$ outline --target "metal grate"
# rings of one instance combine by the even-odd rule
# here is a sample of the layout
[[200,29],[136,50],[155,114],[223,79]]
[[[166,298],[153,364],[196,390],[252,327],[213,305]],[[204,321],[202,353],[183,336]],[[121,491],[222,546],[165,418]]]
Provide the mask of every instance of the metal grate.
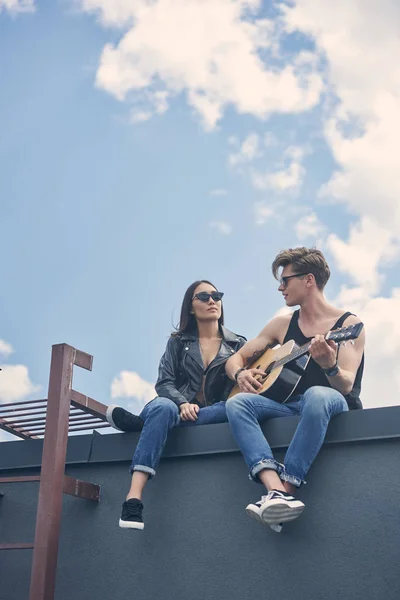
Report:
[[[0,428],[10,433],[23,439],[39,439],[44,437],[47,411],[47,399],[40,399],[4,404],[0,404]],[[110,427],[102,411],[96,410],[97,406],[92,408],[90,404],[97,402],[75,391],[71,391],[71,405],[69,415],[68,431],[72,433],[76,432]]]

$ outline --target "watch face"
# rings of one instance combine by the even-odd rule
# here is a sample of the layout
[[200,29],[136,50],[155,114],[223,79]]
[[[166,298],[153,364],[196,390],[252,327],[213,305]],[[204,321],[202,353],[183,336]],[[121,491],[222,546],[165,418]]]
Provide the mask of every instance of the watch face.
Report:
[[339,371],[339,367],[337,363],[332,368],[328,369],[324,369],[324,373],[328,376],[332,376],[336,375]]

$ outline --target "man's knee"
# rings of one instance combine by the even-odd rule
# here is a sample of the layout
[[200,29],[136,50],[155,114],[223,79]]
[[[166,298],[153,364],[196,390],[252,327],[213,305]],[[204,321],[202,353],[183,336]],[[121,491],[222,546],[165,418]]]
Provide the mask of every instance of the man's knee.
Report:
[[304,392],[304,398],[303,413],[306,412],[314,414],[329,414],[332,416],[341,412],[348,410],[348,406],[344,397],[340,392],[332,388],[321,386],[313,386]]
[[246,403],[247,394],[243,393],[238,393],[226,401],[226,412],[228,416],[236,414],[238,411],[242,410]]

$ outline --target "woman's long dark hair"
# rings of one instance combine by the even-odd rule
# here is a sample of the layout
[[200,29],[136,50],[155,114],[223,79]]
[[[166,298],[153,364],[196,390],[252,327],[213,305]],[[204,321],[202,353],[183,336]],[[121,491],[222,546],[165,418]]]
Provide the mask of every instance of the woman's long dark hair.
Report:
[[[197,331],[197,325],[195,317],[192,313],[192,300],[195,289],[202,283],[209,284],[217,290],[214,284],[207,280],[199,280],[192,283],[187,289],[184,296],[182,304],[179,323],[175,330],[171,335],[174,336],[182,335],[184,333]],[[224,324],[224,315],[222,301],[221,302],[221,315],[218,321],[220,327]]]

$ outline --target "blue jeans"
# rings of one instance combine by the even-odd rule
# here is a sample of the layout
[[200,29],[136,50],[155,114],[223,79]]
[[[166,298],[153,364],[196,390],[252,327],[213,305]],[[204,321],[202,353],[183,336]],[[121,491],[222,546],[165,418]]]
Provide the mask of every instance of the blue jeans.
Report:
[[[322,446],[330,419],[337,414],[348,410],[348,406],[342,394],[331,388],[320,386],[315,386],[308,389],[304,394],[295,396],[289,401],[283,404],[256,394],[248,393],[239,393],[226,402],[226,411],[232,432],[248,466],[250,479],[259,482],[258,473],[264,469],[271,469],[276,471],[282,480],[299,487],[305,482],[306,474]],[[277,462],[274,458],[270,447],[261,429],[259,422],[271,418],[292,416],[299,415],[300,419],[293,438],[287,450],[283,465]]]
[[179,414],[179,410],[176,404],[167,398],[157,397],[145,406],[140,415],[144,422],[143,428],[134,454],[130,471],[140,471],[146,473],[151,477],[155,475],[155,470],[157,466],[167,439],[168,431],[175,426],[186,427],[227,422],[226,409],[226,402],[220,402],[199,409],[197,421],[181,421]]

